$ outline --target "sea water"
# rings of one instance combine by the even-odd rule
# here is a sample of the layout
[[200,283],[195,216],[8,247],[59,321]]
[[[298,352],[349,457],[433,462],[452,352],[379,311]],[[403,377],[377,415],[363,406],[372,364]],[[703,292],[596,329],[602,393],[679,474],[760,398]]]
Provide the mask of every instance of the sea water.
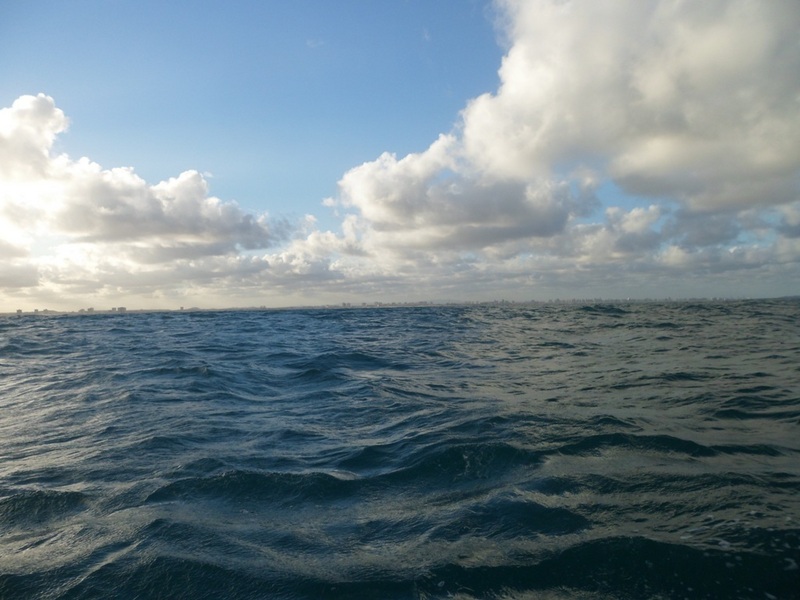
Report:
[[380,308],[16,316],[0,317],[0,598],[547,598],[800,598],[800,300],[765,301],[443,306]]

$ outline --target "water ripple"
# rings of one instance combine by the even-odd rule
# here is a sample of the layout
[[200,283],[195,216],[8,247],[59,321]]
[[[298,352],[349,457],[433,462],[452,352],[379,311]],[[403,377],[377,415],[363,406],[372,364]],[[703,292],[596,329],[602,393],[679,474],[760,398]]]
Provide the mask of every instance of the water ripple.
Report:
[[511,306],[505,305],[336,310],[237,311],[0,317],[0,598],[552,598],[800,598],[800,302],[774,301]]

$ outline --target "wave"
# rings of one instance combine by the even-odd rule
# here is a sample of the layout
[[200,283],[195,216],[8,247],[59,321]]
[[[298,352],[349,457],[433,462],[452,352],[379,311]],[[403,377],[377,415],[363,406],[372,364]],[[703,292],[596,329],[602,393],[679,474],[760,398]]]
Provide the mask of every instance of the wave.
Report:
[[733,555],[724,549],[703,550],[653,539],[612,535],[606,538],[585,540],[538,557],[522,555],[505,564],[474,565],[444,562],[423,568],[398,563],[391,567],[369,565],[337,571],[320,564],[297,567],[265,562],[260,568],[242,569],[186,556],[157,554],[137,560],[128,552],[94,568],[66,585],[58,585],[59,574],[47,571],[35,581],[32,576],[0,575],[0,593],[5,597],[30,597],[42,591],[41,582],[52,583],[46,597],[62,600],[117,597],[150,598],[204,599],[209,598],[326,598],[337,599],[360,598],[404,599],[473,598],[611,598],[624,599],[674,597],[762,599],[767,598],[797,598],[797,573],[790,560],[774,561],[759,552]]
[[8,497],[0,499],[0,529],[9,528],[24,528],[35,525],[39,525],[47,522],[68,517],[85,509],[87,505],[87,495],[77,492],[46,490],[24,490],[12,492]]
[[796,573],[786,570],[782,564],[760,555],[750,554],[732,562],[729,554],[722,551],[710,552],[644,538],[613,537],[581,543],[534,564],[492,566],[472,568],[457,566],[448,566],[433,571],[423,585],[426,591],[439,597],[457,593],[465,598],[514,597],[514,592],[555,590],[567,597],[578,597],[580,592],[598,594],[602,597],[625,598],[680,597],[707,598],[797,598]]
[[436,526],[427,536],[431,539],[441,539],[454,541],[467,537],[516,540],[522,537],[532,540],[540,535],[559,536],[578,533],[590,527],[591,523],[589,519],[565,508],[545,506],[517,494],[504,493],[482,502],[465,503],[444,523]]
[[146,503],[175,501],[189,498],[194,499],[214,499],[233,500],[241,502],[261,502],[292,503],[322,499],[332,499],[346,495],[357,481],[347,481],[328,473],[265,473],[241,471],[232,471],[216,475],[183,479],[163,486],[146,497]]
[[566,455],[582,455],[595,454],[608,449],[621,449],[625,450],[683,454],[693,457],[709,457],[714,456],[718,453],[714,448],[676,437],[667,435],[637,435],[617,433],[588,436],[576,442],[571,442],[557,448],[555,452]]

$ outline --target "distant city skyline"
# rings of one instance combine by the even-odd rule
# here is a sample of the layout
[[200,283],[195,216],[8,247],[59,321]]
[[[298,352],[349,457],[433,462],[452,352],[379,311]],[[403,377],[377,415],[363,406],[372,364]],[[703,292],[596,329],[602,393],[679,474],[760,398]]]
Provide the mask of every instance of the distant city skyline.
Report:
[[265,307],[429,301],[551,300],[555,298],[776,297],[800,294],[800,11],[795,0],[680,3],[664,0],[521,0],[378,3],[363,0],[226,3],[202,0],[189,11],[177,3],[87,0],[68,4],[50,1],[6,4],[0,8],[0,277],[0,312],[127,306],[147,309]]
[[26,311],[18,309],[12,313],[0,312],[0,316],[72,315],[77,316],[119,314],[138,314],[158,312],[168,313],[195,312],[260,312],[308,310],[339,310],[411,308],[514,306],[519,307],[541,307],[557,305],[592,306],[658,305],[681,304],[689,305],[702,304],[716,305],[730,303],[735,304],[773,302],[798,302],[800,296],[784,296],[768,298],[708,297],[674,298],[558,298],[547,300],[522,300],[518,301],[502,299],[479,301],[464,300],[442,301],[438,302],[425,300],[397,302],[345,302],[333,304],[287,305],[269,307],[265,305],[257,306],[242,306],[201,308],[196,306],[171,308],[121,307],[112,307],[108,309],[82,308],[74,310],[55,310],[47,308]]

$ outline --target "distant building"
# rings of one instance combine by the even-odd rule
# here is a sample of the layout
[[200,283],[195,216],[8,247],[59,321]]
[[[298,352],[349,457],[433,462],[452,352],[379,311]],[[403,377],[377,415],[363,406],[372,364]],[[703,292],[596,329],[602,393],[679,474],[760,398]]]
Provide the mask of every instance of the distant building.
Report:
[[117,307],[116,312],[126,312],[126,307],[125,307],[119,306],[121,307]]

